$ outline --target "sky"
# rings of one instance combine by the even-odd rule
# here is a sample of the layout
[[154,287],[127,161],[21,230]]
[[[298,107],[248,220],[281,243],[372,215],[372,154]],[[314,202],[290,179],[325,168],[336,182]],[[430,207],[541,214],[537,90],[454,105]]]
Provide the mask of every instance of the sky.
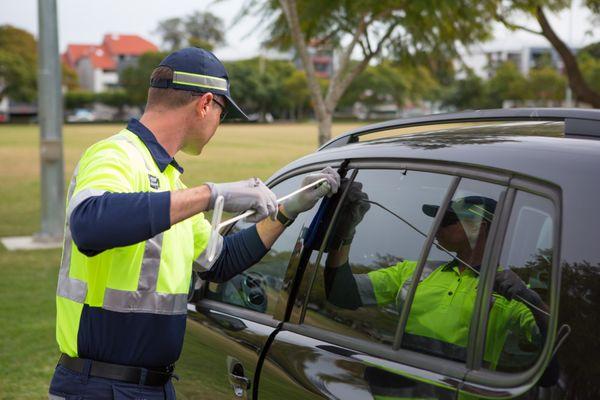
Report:
[[[214,50],[220,59],[229,60],[249,58],[259,54],[264,32],[257,18],[249,17],[232,26],[235,18],[246,0],[58,0],[59,39],[61,52],[70,43],[81,43],[100,44],[105,33],[138,34],[160,46],[160,36],[154,32],[159,21],[174,17],[183,17],[195,11],[209,11],[218,16],[225,22],[227,45]],[[592,30],[593,24],[587,11],[581,5],[581,0],[573,0],[572,12],[566,11],[560,15],[551,16],[551,23],[560,36],[573,47],[580,47],[593,41],[600,40],[600,29]],[[0,24],[10,24],[29,31],[37,35],[37,0],[0,0]],[[522,32],[512,33],[496,25],[494,30],[496,38],[492,42],[482,45],[486,48],[504,47],[517,48],[522,45],[533,45],[548,44],[543,38]],[[522,21],[532,27],[536,27],[535,21]]]

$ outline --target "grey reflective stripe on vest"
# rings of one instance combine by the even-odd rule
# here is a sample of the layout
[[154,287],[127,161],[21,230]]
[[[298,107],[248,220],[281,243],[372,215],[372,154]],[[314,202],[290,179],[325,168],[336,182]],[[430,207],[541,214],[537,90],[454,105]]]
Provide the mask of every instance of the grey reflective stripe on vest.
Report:
[[66,214],[67,219],[69,219],[74,209],[84,201],[91,197],[99,196],[107,192],[104,190],[94,189],[86,189],[82,190],[73,196],[69,200],[69,204],[67,209]]
[[375,292],[371,280],[367,274],[354,274],[354,278],[357,285],[358,291],[359,296],[361,300],[361,304],[364,306],[373,306],[378,305],[375,295]]
[[[408,295],[409,289],[413,281],[413,277],[412,276],[405,281],[400,289],[397,294],[396,301],[396,305],[398,311],[402,310],[403,305]],[[419,282],[421,282],[428,278],[429,275],[439,267],[448,263],[444,261],[426,261],[423,270],[419,279]]]
[[214,259],[209,263],[208,258],[207,252],[208,246],[204,249],[197,259],[193,263],[193,270],[200,272],[206,272],[211,269],[221,253],[223,248],[223,243],[224,239],[219,233],[217,236],[217,241]]
[[[79,165],[77,165],[73,173],[67,196],[69,206],[67,212],[65,224],[65,230],[63,248],[63,254],[60,267],[57,288],[57,296],[69,299],[78,303],[83,303],[87,294],[87,283],[83,281],[69,277],[70,269],[72,246],[73,245],[70,227],[70,215],[74,207],[71,206],[71,202],[75,188]],[[79,204],[85,199],[80,199]]]
[[135,292],[108,288],[105,289],[103,308],[114,311],[123,312],[144,312],[156,314],[185,314],[187,310],[187,293],[183,294],[165,294],[156,292],[161,257],[163,233],[161,233],[146,241],[138,283],[138,287]]

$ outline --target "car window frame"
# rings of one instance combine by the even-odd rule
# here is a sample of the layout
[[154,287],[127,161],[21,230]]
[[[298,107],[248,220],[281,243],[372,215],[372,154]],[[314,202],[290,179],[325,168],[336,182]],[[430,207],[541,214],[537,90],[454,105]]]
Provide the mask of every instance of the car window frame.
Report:
[[[560,189],[550,183],[504,170],[500,171],[484,167],[430,160],[378,159],[349,159],[346,169],[355,171],[354,178],[359,171],[365,169],[394,169],[427,172],[448,175],[459,178],[453,190],[448,190],[447,195],[453,196],[460,179],[466,178],[499,185],[505,187],[505,194],[500,200],[500,214],[493,222],[490,237],[484,253],[484,263],[482,267],[484,274],[481,278],[485,285],[479,285],[474,312],[469,330],[469,337],[466,362],[458,362],[401,348],[393,350],[388,346],[371,342],[365,339],[351,338],[320,328],[303,324],[308,301],[318,268],[316,262],[314,268],[305,268],[304,275],[309,277],[310,281],[302,308],[302,318],[295,323],[285,322],[284,329],[318,339],[327,341],[328,339],[352,349],[424,370],[442,373],[450,377],[463,381],[461,385],[469,383],[503,391],[520,387],[519,392],[524,392],[528,385],[533,385],[544,372],[542,365],[547,365],[551,357],[557,331],[560,275],[560,239],[562,212]],[[534,365],[524,371],[516,373],[508,373],[485,370],[481,367],[482,346],[484,341],[487,324],[487,307],[481,307],[484,296],[491,296],[494,275],[489,271],[496,270],[488,266],[498,262],[504,243],[505,235],[517,190],[523,191],[548,198],[555,207],[555,229],[553,233],[553,261],[551,274],[550,313],[548,332],[542,352]],[[334,219],[331,220],[324,243],[327,241]],[[339,210],[344,198],[344,193],[334,213]],[[320,260],[324,249],[322,244],[318,256]],[[434,232],[432,228],[428,234],[427,243]],[[403,307],[401,318],[408,318]],[[439,221],[434,221],[432,225],[439,225]],[[427,256],[430,251],[421,251]],[[442,212],[435,219],[441,219]],[[412,303],[412,296],[408,300]]]
[[[207,298],[206,293],[208,286],[207,282],[201,280],[201,287],[198,294],[188,301],[187,307],[188,311],[198,311],[222,313],[242,318],[254,322],[273,327],[277,327],[287,319],[287,311],[289,303],[294,300],[290,296],[297,280],[297,276],[299,272],[304,272],[306,263],[300,263],[294,266],[292,262],[294,258],[290,257],[286,270],[282,292],[285,299],[277,304],[273,315],[263,313],[242,307],[237,306],[216,300]],[[299,175],[318,171],[327,166],[337,169],[341,167],[344,160],[335,160],[333,161],[323,162],[306,165],[287,171],[281,174],[275,174],[264,183],[270,188],[273,187],[284,181]],[[221,233],[224,236],[228,235],[237,223],[230,226]],[[296,240],[296,245],[300,237],[300,235]],[[302,252],[306,251],[303,247]],[[200,279],[195,276],[194,279]],[[289,287],[289,291],[285,289]]]
[[[524,386],[523,392],[536,383],[544,373],[542,366],[547,366],[552,357],[557,333],[560,289],[560,266],[562,219],[562,190],[549,182],[543,182],[530,177],[520,176],[512,176],[508,188],[507,199],[504,203],[501,215],[503,224],[499,228],[494,239],[497,245],[489,261],[490,265],[498,265],[505,243],[509,220],[512,215],[516,196],[519,191],[525,192],[551,200],[554,210],[554,225],[552,242],[553,246],[551,273],[550,277],[548,333],[542,351],[535,363],[526,370],[519,372],[506,372],[492,371],[482,367],[485,336],[487,328],[487,317],[490,310],[486,307],[480,307],[480,313],[477,317],[477,342],[473,343],[472,358],[468,359],[470,369],[465,378],[465,385],[477,385],[480,392],[483,388],[489,391],[491,396],[495,390],[504,390]],[[480,306],[482,304],[480,295],[489,298],[492,292],[494,277],[493,268],[487,268],[481,279],[485,284],[479,285],[477,301]]]

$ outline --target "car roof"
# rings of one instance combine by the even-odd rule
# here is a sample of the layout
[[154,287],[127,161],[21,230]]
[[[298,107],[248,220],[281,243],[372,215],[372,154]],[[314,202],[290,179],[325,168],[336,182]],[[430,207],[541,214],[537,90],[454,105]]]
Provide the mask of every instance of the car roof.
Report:
[[337,146],[323,147],[318,151],[301,158],[289,164],[273,176],[278,176],[297,168],[312,164],[319,164],[347,159],[396,159],[450,163],[515,173],[555,183],[561,186],[575,176],[593,176],[600,168],[600,140],[565,137],[564,133],[565,125],[562,121],[472,121],[412,127],[389,128],[374,134],[360,136],[361,141]]

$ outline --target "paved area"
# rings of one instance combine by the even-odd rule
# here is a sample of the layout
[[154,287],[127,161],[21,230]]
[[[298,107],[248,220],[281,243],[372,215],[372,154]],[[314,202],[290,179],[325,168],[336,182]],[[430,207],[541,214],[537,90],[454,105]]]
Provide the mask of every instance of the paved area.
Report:
[[36,236],[17,236],[15,237],[7,237],[0,239],[5,248],[10,251],[23,250],[38,250],[60,248],[62,245],[62,240],[54,239],[42,239]]

